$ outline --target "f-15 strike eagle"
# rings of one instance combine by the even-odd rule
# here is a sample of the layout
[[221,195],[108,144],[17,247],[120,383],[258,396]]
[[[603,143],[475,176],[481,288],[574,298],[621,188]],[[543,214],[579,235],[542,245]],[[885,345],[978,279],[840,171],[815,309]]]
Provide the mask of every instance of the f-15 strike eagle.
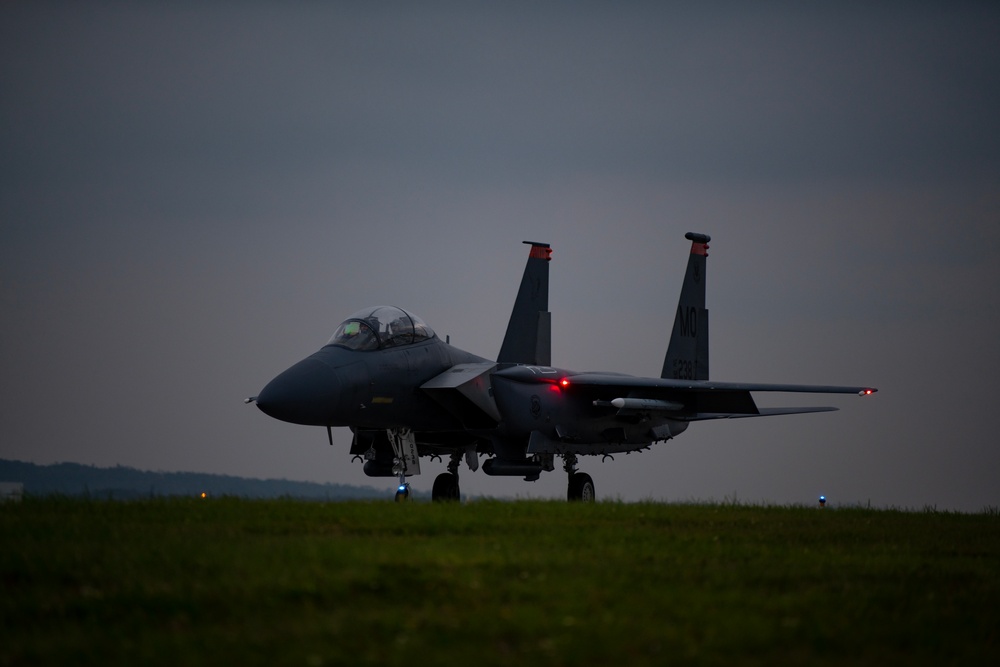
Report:
[[695,421],[837,410],[831,407],[757,408],[751,392],[792,392],[873,394],[876,388],[836,386],[715,382],[709,380],[708,312],[705,306],[706,259],[710,236],[688,232],[691,248],[671,336],[659,378],[599,372],[578,372],[551,367],[551,318],[548,310],[549,244],[528,241],[529,255],[497,361],[473,355],[442,341],[420,317],[394,306],[368,307],[343,320],[326,346],[273,378],[256,397],[246,398],[271,417],[291,423],[326,427],[331,446],[333,426],[347,426],[354,433],[349,454],[362,462],[367,476],[397,478],[396,501],[410,497],[408,478],[421,473],[421,457],[448,461],[447,470],[436,477],[431,494],[434,501],[459,500],[459,468],[463,460],[475,472],[483,455],[483,472],[489,475],[523,477],[527,482],[555,469],[557,456],[568,476],[568,499],[592,501],[596,498],[592,476],[577,470],[579,457],[638,451],[681,434]]

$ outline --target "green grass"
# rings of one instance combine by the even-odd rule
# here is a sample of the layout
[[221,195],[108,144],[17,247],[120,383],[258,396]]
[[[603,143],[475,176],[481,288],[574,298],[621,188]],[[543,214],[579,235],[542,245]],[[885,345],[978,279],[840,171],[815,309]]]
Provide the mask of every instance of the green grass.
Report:
[[478,502],[464,505],[376,502],[315,503],[287,500],[165,499],[125,502],[29,497],[21,503],[0,505],[0,665],[71,664],[489,665],[830,664],[1000,664],[1000,518],[995,511],[973,514],[747,506],[537,502]]

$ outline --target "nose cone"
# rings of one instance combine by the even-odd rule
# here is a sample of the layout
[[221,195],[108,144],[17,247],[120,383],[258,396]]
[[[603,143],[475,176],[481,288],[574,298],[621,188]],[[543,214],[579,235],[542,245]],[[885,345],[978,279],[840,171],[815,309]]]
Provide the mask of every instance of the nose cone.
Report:
[[322,426],[330,424],[339,398],[339,384],[336,370],[313,356],[299,362],[280,374],[268,383],[259,394],[256,400],[257,406],[266,414],[276,419],[297,424]]

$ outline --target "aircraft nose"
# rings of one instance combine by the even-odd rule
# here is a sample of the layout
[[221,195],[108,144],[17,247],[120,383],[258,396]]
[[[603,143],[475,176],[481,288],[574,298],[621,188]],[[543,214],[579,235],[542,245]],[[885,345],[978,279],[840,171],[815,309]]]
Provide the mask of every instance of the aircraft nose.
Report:
[[339,395],[339,385],[336,370],[320,360],[313,357],[309,357],[297,363],[280,374],[268,383],[261,391],[255,401],[259,409],[273,418],[292,423],[307,425],[327,425],[331,423],[331,412],[335,409]]

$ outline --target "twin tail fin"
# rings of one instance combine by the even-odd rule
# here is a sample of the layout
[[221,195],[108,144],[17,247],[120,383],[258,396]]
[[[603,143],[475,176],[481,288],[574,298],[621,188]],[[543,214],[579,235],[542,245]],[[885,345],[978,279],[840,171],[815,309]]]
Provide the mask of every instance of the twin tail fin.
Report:
[[551,314],[548,310],[549,266],[552,251],[549,244],[525,241],[531,247],[518,292],[497,361],[501,366],[520,364],[546,366],[551,365]]
[[709,380],[709,348],[708,311],[705,307],[706,258],[710,237],[705,234],[690,232],[684,235],[692,244],[670,339],[660,378],[695,380]]

